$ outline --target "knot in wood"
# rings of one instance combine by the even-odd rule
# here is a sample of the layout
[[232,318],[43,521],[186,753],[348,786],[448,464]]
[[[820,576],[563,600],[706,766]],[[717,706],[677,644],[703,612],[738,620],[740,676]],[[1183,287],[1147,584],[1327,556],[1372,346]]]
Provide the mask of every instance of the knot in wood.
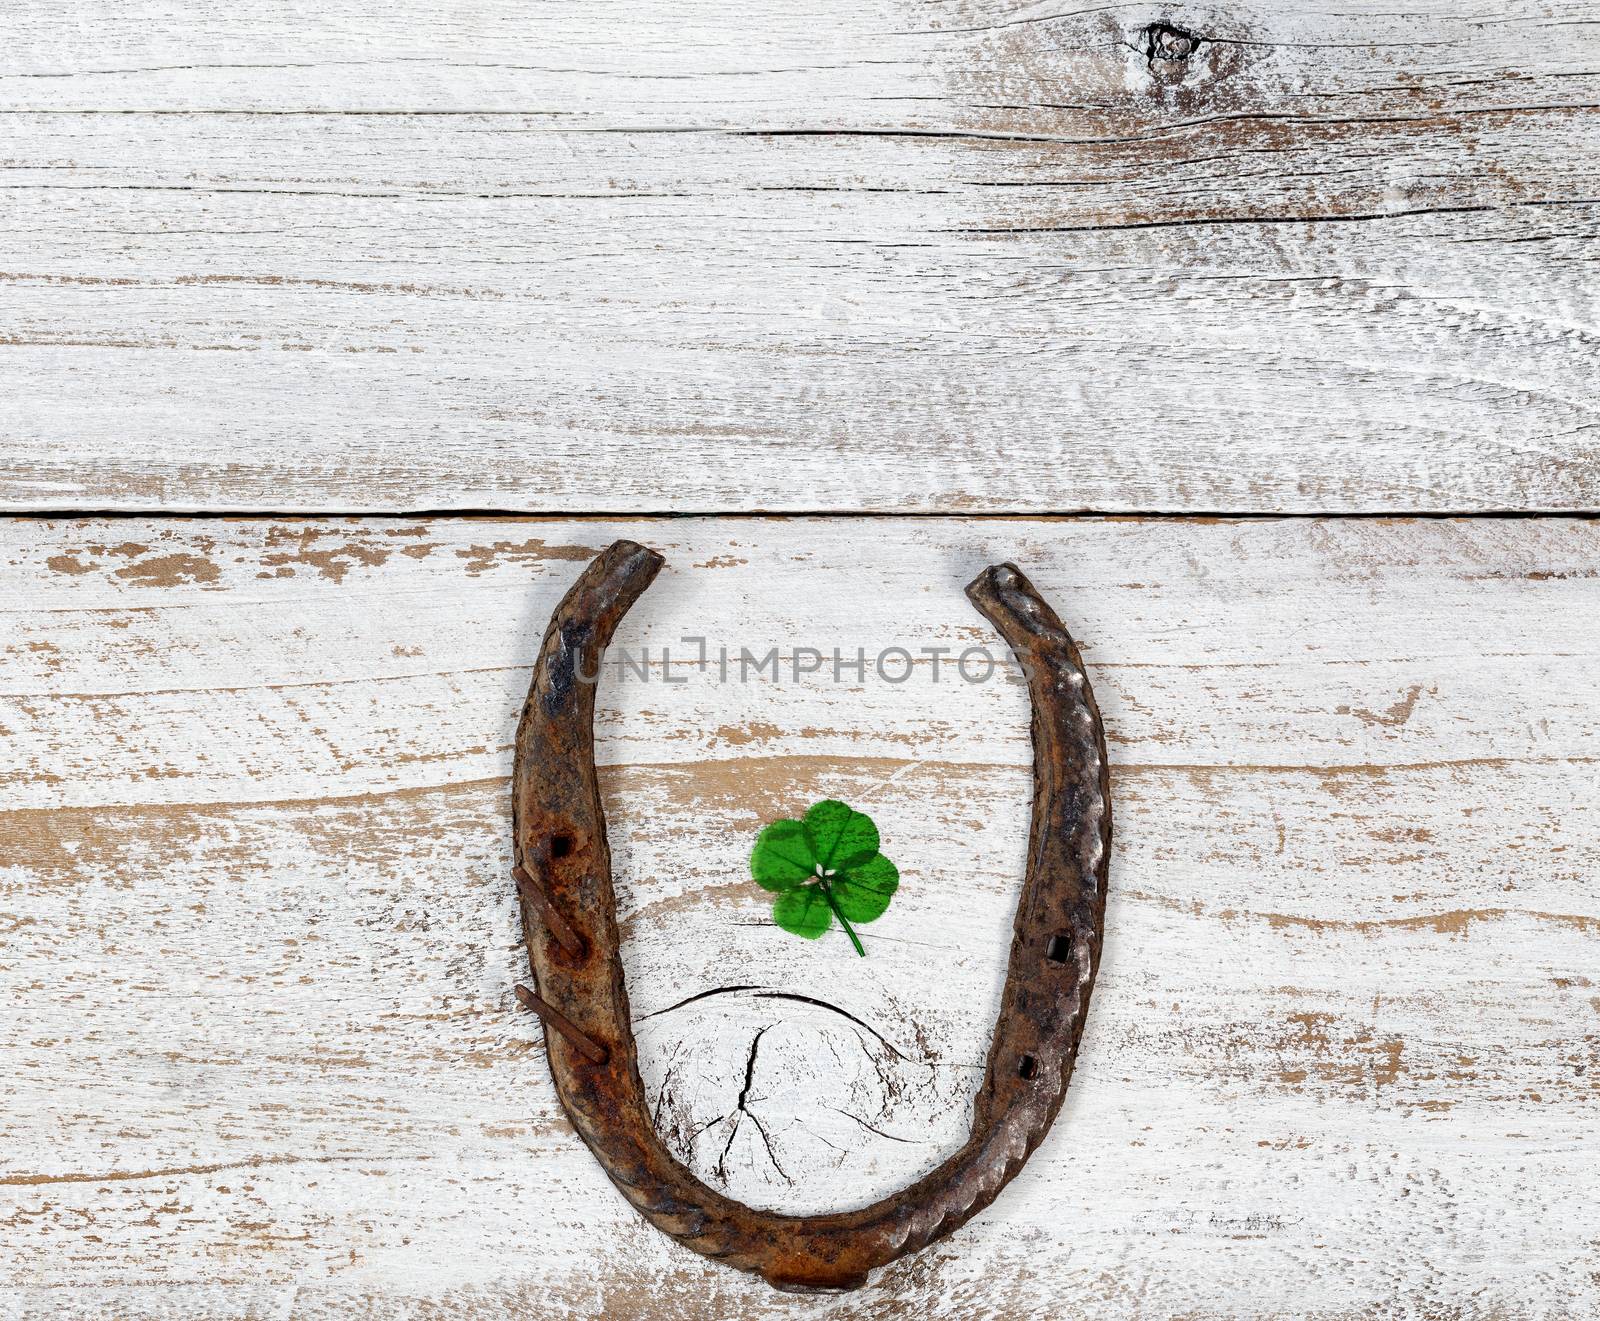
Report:
[[1153,70],[1159,62],[1168,63],[1181,63],[1188,60],[1198,49],[1204,39],[1200,36],[1166,23],[1154,23],[1145,28],[1147,58]]

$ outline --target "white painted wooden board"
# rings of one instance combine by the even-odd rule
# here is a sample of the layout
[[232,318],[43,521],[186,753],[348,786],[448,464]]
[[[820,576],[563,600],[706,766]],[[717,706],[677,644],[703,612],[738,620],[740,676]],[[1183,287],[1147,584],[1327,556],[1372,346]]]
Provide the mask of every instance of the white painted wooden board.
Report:
[[[1600,1107],[1599,775],[1600,525],[1582,520],[184,521],[10,521],[0,537],[0,1317],[713,1317],[1580,1318],[1600,1309],[1594,1134]],[[988,636],[960,589],[988,561],[1018,560],[1079,635],[1110,734],[1117,830],[1105,959],[1077,1074],[1057,1127],[998,1203],[958,1233],[843,1299],[795,1300],[694,1256],[647,1227],[615,1193],[559,1115],[536,1028],[510,996],[523,968],[508,870],[510,738],[544,620],[590,553],[621,534],[658,546],[670,565],[626,622],[622,642],[657,649],[691,633],[757,649],[968,646]],[[725,685],[680,665],[673,686],[652,675],[602,685],[598,727],[643,1069],[668,1140],[707,1178],[759,1204],[799,1210],[863,1202],[926,1169],[960,1142],[998,994],[1029,797],[1026,701],[1015,676],[983,684],[806,680]],[[774,929],[744,863],[758,825],[830,794],[870,808],[906,880],[860,961],[838,934],[807,945]],[[744,1111],[737,1106],[754,1035],[765,1028]]]
[[[504,0],[226,4],[11,1],[0,22],[0,508],[631,511],[1226,511],[1600,509],[1596,421],[1600,24],[1585,0],[1507,0],[1487,8],[1349,0],[1069,7],[1009,0],[813,0],[778,7],[719,0]],[[1162,20],[1205,38],[1186,61],[1151,58],[1147,29]]]

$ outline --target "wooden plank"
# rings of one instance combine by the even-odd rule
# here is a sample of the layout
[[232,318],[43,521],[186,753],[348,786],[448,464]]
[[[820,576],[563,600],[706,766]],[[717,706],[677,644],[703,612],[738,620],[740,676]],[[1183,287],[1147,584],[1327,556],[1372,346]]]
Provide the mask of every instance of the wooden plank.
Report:
[[[669,1243],[622,1203],[560,1118],[533,1027],[510,997],[522,968],[507,864],[509,740],[544,620],[586,556],[618,534],[648,540],[670,560],[620,640],[655,657],[649,678],[603,682],[598,727],[643,1068],[668,1139],[704,1177],[762,1204],[798,1210],[862,1202],[928,1168],[960,1142],[997,998],[1029,795],[1026,703],[1014,672],[967,684],[923,661],[904,684],[820,673],[738,684],[659,656],[687,634],[754,650],[969,647],[987,636],[959,589],[985,562],[1018,559],[1079,633],[1111,737],[1117,835],[1106,959],[1077,1078],[1052,1136],[994,1207],[930,1252],[885,1270],[865,1293],[806,1306],[824,1317],[1568,1317],[1596,1311],[1593,1133],[1600,1063],[1596,642],[1600,527],[1589,521],[826,520],[14,521],[0,525],[0,999],[0,1271],[9,1316],[792,1317],[796,1304]],[[841,939],[802,944],[771,927],[744,860],[757,826],[828,793],[870,807],[907,879],[858,960]]]
[[0,347],[10,406],[0,418],[0,508],[633,511],[1582,511],[1600,508],[1595,419],[1600,30],[1579,0],[1519,0],[1479,14],[1433,0],[1395,10],[1355,0],[1198,6],[1182,22],[1204,39],[1184,60],[1153,57],[1151,27],[1174,14],[1144,3],[1078,11],[992,0],[937,5],[813,0],[799,9],[706,1],[437,5],[346,0],[320,5],[136,7],[93,1],[67,26],[52,7],[23,2],[0,13],[6,250],[0,275]]

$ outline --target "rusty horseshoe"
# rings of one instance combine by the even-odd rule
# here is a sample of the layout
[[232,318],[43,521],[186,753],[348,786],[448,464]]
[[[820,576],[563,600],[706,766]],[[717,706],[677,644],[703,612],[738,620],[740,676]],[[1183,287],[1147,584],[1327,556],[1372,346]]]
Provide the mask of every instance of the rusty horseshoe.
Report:
[[1030,843],[1002,1000],[968,1140],[936,1170],[904,1189],[860,1210],[796,1217],[753,1209],[706,1186],[669,1152],[654,1128],[638,1066],[622,963],[608,843],[593,757],[594,674],[621,619],[663,566],[661,554],[620,539],[591,562],[552,614],[517,731],[513,790],[515,868],[523,932],[538,993],[519,986],[518,998],[543,1017],[548,1058],[560,1100],[575,1129],[623,1195],[656,1227],[700,1253],[762,1276],[778,1289],[797,1292],[843,1291],[864,1285],[869,1272],[958,1228],[992,1201],[1043,1139],[1065,1097],[1100,959],[1112,825],[1106,750],[1101,720],[1077,647],[1053,611],[1014,564],[987,567],[966,593],[1022,662],[1031,696],[1034,781]]

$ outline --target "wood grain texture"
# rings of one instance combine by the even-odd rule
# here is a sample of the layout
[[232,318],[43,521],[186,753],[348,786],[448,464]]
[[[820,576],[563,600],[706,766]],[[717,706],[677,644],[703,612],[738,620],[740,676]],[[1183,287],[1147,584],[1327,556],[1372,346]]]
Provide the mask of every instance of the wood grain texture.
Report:
[[[704,0],[285,4],[84,4],[64,22],[57,6],[22,0],[1,11],[0,348],[8,399],[0,420],[0,508],[311,509],[1110,511],[1596,510],[1600,505],[1596,418],[1600,26],[1583,0],[1511,0],[1483,10],[1430,0],[1397,9],[1363,0],[1069,7],[990,0],[816,0],[780,8]],[[1152,53],[1153,23],[1175,24],[1204,38],[1185,60]]]
[[[1600,1064],[1596,635],[1600,525],[1585,521],[450,521],[13,521],[0,526],[0,1156],[0,1315],[7,1317],[685,1317],[1576,1318],[1600,1308],[1592,1166]],[[863,1203],[931,1166],[962,1140],[996,1002],[1023,855],[1029,784],[1026,698],[1015,673],[968,685],[919,665],[903,685],[813,675],[735,685],[658,656],[686,633],[753,649],[968,646],[988,639],[960,590],[982,564],[1016,558],[1079,635],[1110,736],[1118,827],[1104,964],[1073,1088],[1052,1136],[993,1209],[852,1298],[795,1301],[700,1260],[648,1228],[616,1195],[560,1117],[534,1026],[511,1000],[522,966],[508,856],[511,732],[547,614],[593,550],[622,534],[662,549],[670,566],[629,616],[621,642],[657,656],[649,678],[604,682],[597,725],[641,1061],[663,1134],[702,1177],[758,1204],[799,1211]],[[906,880],[860,961],[841,938],[804,944],[774,929],[744,863],[758,824],[829,794],[869,807]]]

